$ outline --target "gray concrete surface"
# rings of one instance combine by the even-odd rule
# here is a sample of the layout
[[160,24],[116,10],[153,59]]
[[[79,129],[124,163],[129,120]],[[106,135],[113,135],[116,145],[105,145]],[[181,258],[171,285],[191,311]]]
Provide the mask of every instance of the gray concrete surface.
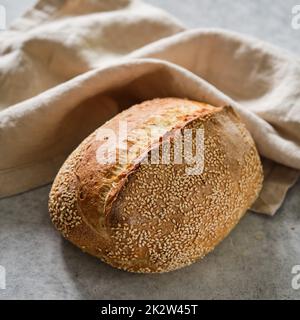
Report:
[[[276,216],[272,218],[250,213],[246,216],[228,238],[203,260],[187,268],[167,274],[157,275],[136,275],[116,270],[85,254],[63,239],[53,228],[48,218],[47,203],[50,185],[20,195],[0,200],[0,264],[6,268],[7,276],[7,290],[0,290],[0,299],[143,299],[237,299],[241,298],[258,299],[300,299],[300,290],[294,290],[291,285],[292,277],[291,269],[295,265],[300,265],[300,180],[288,193],[286,200]],[[258,1],[238,0],[187,0],[183,1],[167,0],[149,0],[149,2],[159,6],[172,13],[190,27],[222,27],[254,35],[300,54],[300,31],[291,29],[291,7],[299,1],[288,0],[262,0]],[[21,14],[23,10],[34,2],[33,0],[0,0],[7,8],[9,21]]]

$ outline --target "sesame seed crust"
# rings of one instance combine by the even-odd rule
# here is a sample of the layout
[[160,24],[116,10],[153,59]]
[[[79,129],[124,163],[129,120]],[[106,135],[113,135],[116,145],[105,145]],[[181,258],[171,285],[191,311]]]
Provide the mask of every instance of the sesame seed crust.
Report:
[[[147,273],[171,271],[189,265],[207,254],[230,232],[258,196],[263,179],[260,159],[251,136],[231,107],[218,108],[199,102],[175,98],[163,98],[144,102],[122,112],[101,127],[112,129],[117,133],[119,120],[127,120],[129,134],[126,138],[132,147],[128,163],[104,164],[97,163],[96,152],[104,141],[96,139],[97,130],[82,142],[66,161],[60,170],[52,186],[49,203],[50,216],[57,229],[69,240],[83,250],[118,268],[129,271]],[[172,159],[176,147],[173,138],[176,130],[193,129],[204,128],[204,171],[197,175],[188,175],[186,171],[187,163],[154,164],[142,162],[155,149],[161,151],[162,147],[161,137],[171,136],[170,154]],[[149,127],[158,129],[150,142],[144,137]],[[197,147],[192,139],[193,150]]]

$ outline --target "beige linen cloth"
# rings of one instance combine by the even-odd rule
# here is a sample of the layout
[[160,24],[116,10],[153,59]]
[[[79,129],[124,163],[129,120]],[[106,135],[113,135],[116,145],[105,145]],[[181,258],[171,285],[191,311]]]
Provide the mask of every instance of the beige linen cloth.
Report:
[[42,0],[7,30],[0,33],[0,198],[51,182],[65,158],[83,138],[121,110],[137,102],[157,97],[174,96],[204,101],[217,106],[231,104],[243,119],[255,140],[260,154],[264,158],[265,176],[264,187],[252,210],[273,215],[282,202],[289,187],[296,181],[300,167],[300,60],[296,56],[253,38],[222,30],[201,29],[187,30],[175,19],[163,11],[139,1],[117,0]]

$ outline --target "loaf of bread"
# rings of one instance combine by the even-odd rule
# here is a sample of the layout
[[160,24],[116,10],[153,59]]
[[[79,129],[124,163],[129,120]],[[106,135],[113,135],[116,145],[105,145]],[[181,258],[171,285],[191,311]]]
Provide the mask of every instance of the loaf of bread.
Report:
[[[231,107],[227,106],[220,108],[199,102],[175,98],[163,98],[144,102],[123,111],[86,138],[68,158],[60,170],[53,184],[50,195],[49,208],[52,221],[62,235],[83,250],[117,268],[133,272],[151,273],[171,271],[188,265],[203,257],[225,238],[255,200],[261,188],[263,176],[260,159],[251,136]],[[200,159],[198,167],[193,165],[193,158],[197,154]],[[191,146],[191,152],[185,154],[185,146]],[[184,132],[191,132],[186,140],[190,142],[186,144]],[[197,132],[201,132],[202,142],[198,138]],[[115,142],[110,133],[115,133]]]

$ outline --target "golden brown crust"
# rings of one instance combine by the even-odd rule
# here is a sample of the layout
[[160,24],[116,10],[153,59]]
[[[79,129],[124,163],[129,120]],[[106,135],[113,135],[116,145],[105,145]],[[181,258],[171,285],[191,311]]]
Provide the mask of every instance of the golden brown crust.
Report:
[[[135,272],[162,272],[174,270],[190,264],[210,251],[229,233],[256,198],[261,187],[262,179],[262,171],[260,161],[253,140],[245,127],[230,107],[216,108],[203,103],[175,98],[166,98],[149,101],[132,107],[113,118],[87,138],[68,158],[55,179],[50,195],[49,209],[53,223],[64,236],[80,248],[118,268]],[[205,162],[203,174],[187,175],[186,164],[146,164],[141,161],[148,157],[151,150],[163,148],[161,137],[169,136],[173,137],[177,129],[183,130],[187,128],[194,129],[200,128],[204,129],[205,152],[204,156]],[[105,142],[105,137],[98,133],[100,129],[112,129],[117,135],[120,120],[127,120],[129,134],[126,138],[128,144],[132,147],[129,159],[125,164],[98,164],[96,157],[97,151]],[[146,139],[148,128],[156,128],[155,133],[150,142]],[[174,152],[174,143],[171,137],[171,153]]]

